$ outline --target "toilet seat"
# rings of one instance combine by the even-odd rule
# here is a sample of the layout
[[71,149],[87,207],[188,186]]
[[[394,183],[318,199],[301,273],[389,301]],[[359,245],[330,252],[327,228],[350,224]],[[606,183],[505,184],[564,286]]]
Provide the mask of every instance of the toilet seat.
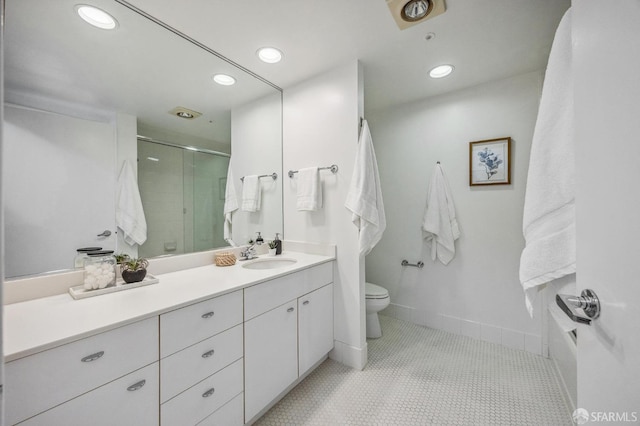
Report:
[[380,286],[371,283],[365,282],[365,295],[366,299],[384,299],[389,298],[388,290]]

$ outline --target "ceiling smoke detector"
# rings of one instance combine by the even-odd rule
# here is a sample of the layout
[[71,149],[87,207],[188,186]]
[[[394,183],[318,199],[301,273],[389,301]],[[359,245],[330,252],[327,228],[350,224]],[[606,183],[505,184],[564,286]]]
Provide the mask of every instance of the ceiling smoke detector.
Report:
[[419,23],[425,20],[441,14],[446,11],[444,0],[387,0],[387,4],[394,19],[399,28],[403,30]]
[[182,107],[176,107],[169,111],[169,113],[176,116],[180,118],[189,119],[194,119],[203,115],[199,112]]

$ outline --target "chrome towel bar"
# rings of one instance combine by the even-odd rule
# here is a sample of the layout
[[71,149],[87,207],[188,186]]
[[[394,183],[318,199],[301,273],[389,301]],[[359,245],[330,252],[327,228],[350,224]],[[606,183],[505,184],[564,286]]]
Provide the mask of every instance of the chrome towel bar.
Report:
[[[334,174],[338,172],[338,166],[334,164],[333,165],[325,167],[319,167],[318,170],[329,170]],[[291,179],[295,173],[298,173],[298,170],[291,170],[288,173],[288,175]]]
[[419,268],[423,268],[425,262],[419,261],[415,264],[411,264],[406,260],[402,260],[401,265],[404,266],[410,266]]
[[[258,178],[269,177],[270,177],[274,180],[277,180],[278,175],[275,172],[271,174],[259,175]],[[244,178],[244,176],[239,179],[242,181],[244,181],[245,176]]]

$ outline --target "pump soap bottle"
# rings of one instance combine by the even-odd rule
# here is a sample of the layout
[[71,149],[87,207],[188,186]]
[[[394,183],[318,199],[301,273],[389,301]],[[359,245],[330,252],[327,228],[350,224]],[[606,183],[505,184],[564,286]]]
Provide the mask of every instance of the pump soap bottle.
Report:
[[282,252],[282,242],[279,237],[279,233],[276,233],[275,241],[276,245],[276,255],[280,255]]

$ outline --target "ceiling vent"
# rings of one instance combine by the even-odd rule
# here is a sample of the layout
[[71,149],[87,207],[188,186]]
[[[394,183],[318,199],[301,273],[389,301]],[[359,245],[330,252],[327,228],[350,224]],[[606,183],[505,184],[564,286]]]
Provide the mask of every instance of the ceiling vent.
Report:
[[391,13],[399,28],[403,30],[433,17],[442,14],[446,11],[444,0],[386,0]]
[[199,112],[182,107],[176,107],[169,111],[169,113],[178,117],[186,119],[194,119],[203,115]]

